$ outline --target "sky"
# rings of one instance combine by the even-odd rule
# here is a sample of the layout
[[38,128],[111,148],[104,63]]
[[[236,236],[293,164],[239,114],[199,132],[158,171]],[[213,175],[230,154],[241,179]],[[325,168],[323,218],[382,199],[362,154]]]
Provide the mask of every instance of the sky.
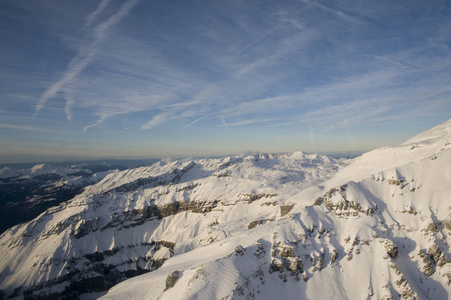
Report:
[[447,0],[351,1],[179,0],[76,0],[5,0],[0,2],[0,163],[112,157],[218,156],[246,152],[314,152],[367,151],[381,146],[397,144],[420,132],[451,119],[451,2]]

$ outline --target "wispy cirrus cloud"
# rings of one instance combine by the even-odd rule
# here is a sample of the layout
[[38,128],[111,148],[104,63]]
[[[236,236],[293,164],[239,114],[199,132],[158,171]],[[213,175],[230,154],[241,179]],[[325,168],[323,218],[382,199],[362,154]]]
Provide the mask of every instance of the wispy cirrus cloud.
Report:
[[[325,136],[346,128],[355,129],[384,126],[388,122],[413,122],[416,118],[423,119],[422,112],[431,118],[438,115],[443,119],[451,107],[449,76],[451,69],[449,8],[444,0],[438,0],[436,8],[417,0],[410,4],[385,0],[370,3],[337,0],[333,4],[322,1],[263,1],[257,4],[247,1],[209,1],[181,2],[176,6],[170,1],[141,1],[135,10],[138,0],[119,1],[101,0],[94,2],[82,1],[76,5],[66,1],[49,0],[44,2],[14,2],[13,9],[0,10],[0,27],[13,16],[20,16],[8,25],[27,24],[27,33],[19,25],[0,47],[0,88],[3,124],[50,129],[53,135],[65,140],[69,131],[80,140],[93,138],[96,142],[105,139],[135,143],[150,139],[132,140],[132,136],[161,137],[167,140],[188,138],[201,140],[203,145],[224,135],[233,143],[236,136],[295,136],[318,131]],[[204,136],[196,133],[208,126]],[[34,119],[17,118],[34,114]]]
[[[122,20],[128,13],[140,0],[129,0],[120,6],[118,11],[104,22],[95,27],[93,36],[93,40],[86,49],[82,48],[75,58],[73,58],[69,64],[67,69],[60,80],[55,83],[47,90],[43,94],[40,98],[36,106],[35,113],[34,115],[36,116],[48,100],[52,98],[70,84],[81,72],[87,68],[94,58],[97,53],[100,44],[105,37],[108,29]],[[105,6],[99,8],[93,12],[93,18],[108,4],[103,2]],[[67,108],[66,113],[67,115],[70,105],[66,105]],[[70,111],[68,116],[71,116]]]
[[27,126],[11,124],[4,124],[0,123],[0,129],[10,129],[17,130],[34,131],[42,131],[43,129],[32,126]]
[[151,129],[157,126],[165,123],[169,121],[172,117],[170,113],[164,112],[166,113],[161,113],[152,118],[152,119],[141,127],[142,131],[143,130]]
[[226,125],[224,121],[223,124],[221,126],[227,127],[240,126],[253,124],[260,123],[272,122],[280,119],[278,118],[268,118],[264,119],[252,119],[244,120],[236,122],[228,123]]
[[[245,108],[243,99],[254,98],[256,94],[263,94],[270,87],[286,77],[282,69],[274,72],[273,66],[280,60],[295,53],[300,49],[307,47],[310,42],[318,38],[316,30],[306,30],[299,32],[302,27],[297,20],[287,21],[287,15],[282,17],[275,15],[274,19],[275,28],[269,30],[267,34],[257,33],[242,51],[252,53],[261,49],[262,45],[258,45],[260,40],[264,39],[266,35],[275,35],[283,47],[271,47],[258,56],[251,55],[245,60],[237,60],[234,51],[218,55],[207,48],[202,47],[194,49],[219,69],[214,71],[223,77],[219,80],[212,80],[192,73],[188,73],[178,67],[170,67],[165,58],[155,59],[150,57],[159,54],[149,51],[149,47],[142,45],[134,39],[118,45],[127,45],[122,53],[121,46],[107,53],[109,66],[114,66],[115,77],[123,73],[125,78],[122,82],[128,85],[123,87],[111,85],[113,81],[109,80],[109,90],[122,89],[118,93],[112,94],[105,103],[100,98],[93,101],[88,97],[85,104],[77,103],[95,109],[99,118],[96,122],[91,125],[85,126],[84,131],[96,126],[105,121],[112,116],[128,112],[151,110],[160,111],[150,119],[141,126],[141,130],[150,130],[167,122],[187,117],[186,108],[194,109],[198,112],[193,114],[194,121],[206,114],[221,114],[229,116],[235,109],[229,107],[240,106],[242,112]],[[162,88],[173,95],[157,104],[147,100],[138,103],[128,94],[135,85],[129,78],[136,75],[140,76],[137,82],[143,79],[141,86],[134,87],[134,91],[141,94],[142,99],[150,98]],[[72,115],[69,108],[74,104],[74,94],[66,98],[66,116],[70,119]],[[276,31],[283,29],[287,25],[291,27],[289,35],[278,36]],[[183,109],[167,106],[178,102]],[[108,89],[102,89],[101,85],[97,85],[97,89],[108,93]],[[236,21],[239,31],[245,28]],[[224,37],[210,36],[219,41]],[[185,78],[191,78],[187,85]],[[150,97],[145,97],[146,92]],[[141,53],[139,49],[145,49]],[[153,77],[154,73],[159,75]]]

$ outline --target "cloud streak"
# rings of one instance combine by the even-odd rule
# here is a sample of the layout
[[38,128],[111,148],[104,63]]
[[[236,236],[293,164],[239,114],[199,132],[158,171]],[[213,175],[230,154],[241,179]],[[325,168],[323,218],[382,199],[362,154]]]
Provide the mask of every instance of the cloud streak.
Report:
[[183,130],[197,123],[202,120],[207,118],[208,117],[210,116],[203,116],[188,124],[182,128],[180,129]]
[[[160,151],[175,141],[189,148],[228,142],[227,149],[243,146],[238,136],[262,136],[262,141],[277,138],[293,148],[301,139],[287,137],[318,135],[311,142],[319,147],[325,143],[321,136],[339,135],[341,131],[356,132],[376,128],[387,128],[400,120],[418,127],[416,120],[443,120],[451,109],[449,76],[451,68],[449,11],[444,0],[439,0],[435,8],[416,0],[408,5],[383,0],[372,3],[337,0],[333,4],[322,1],[264,1],[258,4],[247,1],[182,1],[176,5],[170,1],[100,0],[75,4],[69,1],[50,0],[45,2],[17,1],[1,6],[0,15],[0,27],[16,17],[8,26],[16,29],[4,38],[0,53],[0,96],[3,139],[32,138],[43,144],[65,139],[77,144],[103,144],[124,149],[134,144],[132,150]],[[17,130],[31,130],[33,125],[45,130],[35,134]],[[28,18],[31,12],[36,18]]]
[[[69,64],[68,68],[59,81],[55,83],[47,90],[46,90],[37,103],[34,116],[36,116],[48,100],[56,96],[56,94],[69,85],[81,72],[87,68],[97,54],[99,45],[106,35],[108,29],[116,24],[127,15],[130,10],[140,1],[138,0],[129,0],[122,5],[117,12],[106,21],[97,26],[94,30],[94,39],[86,50],[81,50],[78,54]],[[71,113],[66,110],[66,112],[68,119],[72,118]],[[97,13],[98,8],[95,12],[94,18],[101,10]],[[70,104],[65,106],[69,108]],[[103,8],[99,4],[99,8]]]
[[74,103],[75,102],[71,96],[66,93],[65,92],[65,97],[66,101],[65,110],[67,120],[70,121],[72,120],[73,116],[71,109],[71,108]]
[[10,124],[1,124],[0,122],[0,129],[10,129],[17,130],[34,131],[42,131],[43,129],[35,127],[29,126],[18,125]]
[[111,0],[102,0],[99,4],[96,10],[94,11],[87,17],[86,26],[90,26],[91,24],[97,17],[107,6]]

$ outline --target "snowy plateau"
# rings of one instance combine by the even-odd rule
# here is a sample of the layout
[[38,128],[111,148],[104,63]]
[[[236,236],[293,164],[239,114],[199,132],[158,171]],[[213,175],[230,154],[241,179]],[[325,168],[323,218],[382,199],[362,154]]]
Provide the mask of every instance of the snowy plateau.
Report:
[[9,299],[252,299],[451,299],[451,255],[450,251],[451,219],[451,120],[414,137],[399,146],[376,149],[352,160],[331,158],[321,155],[298,152],[290,154],[259,154],[220,158],[157,162],[151,166],[111,172],[99,181],[87,186],[71,200],[49,209],[30,222],[14,226],[0,235],[0,298]]

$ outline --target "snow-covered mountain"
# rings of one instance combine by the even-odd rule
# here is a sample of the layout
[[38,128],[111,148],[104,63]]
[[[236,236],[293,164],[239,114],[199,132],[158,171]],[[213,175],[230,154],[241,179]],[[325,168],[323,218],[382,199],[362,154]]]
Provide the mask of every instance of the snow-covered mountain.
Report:
[[[113,166],[103,165],[83,164],[81,168],[77,168],[77,165],[63,166],[48,164],[38,164],[29,168],[23,169],[11,167],[5,167],[0,170],[0,234],[12,226],[32,220],[47,209],[69,200],[82,191],[85,186],[91,185],[97,183],[110,173],[114,171]],[[90,169],[86,168],[88,165]]]
[[258,155],[157,163],[151,166],[111,173],[98,183],[88,187],[73,199],[45,212],[31,222],[11,228],[0,237],[0,287],[5,297],[28,299],[90,297],[100,296],[111,287],[103,299],[412,299],[449,299],[451,294],[450,232],[451,224],[451,120],[396,147],[377,149],[353,160],[337,160],[321,155],[309,155],[299,152],[288,155]]
[[21,177],[31,178],[42,175],[47,174],[53,174],[63,176],[74,173],[77,173],[81,171],[80,169],[49,165],[50,164],[45,164],[37,164],[30,168],[21,169],[8,167],[4,167],[0,169],[0,178]]

